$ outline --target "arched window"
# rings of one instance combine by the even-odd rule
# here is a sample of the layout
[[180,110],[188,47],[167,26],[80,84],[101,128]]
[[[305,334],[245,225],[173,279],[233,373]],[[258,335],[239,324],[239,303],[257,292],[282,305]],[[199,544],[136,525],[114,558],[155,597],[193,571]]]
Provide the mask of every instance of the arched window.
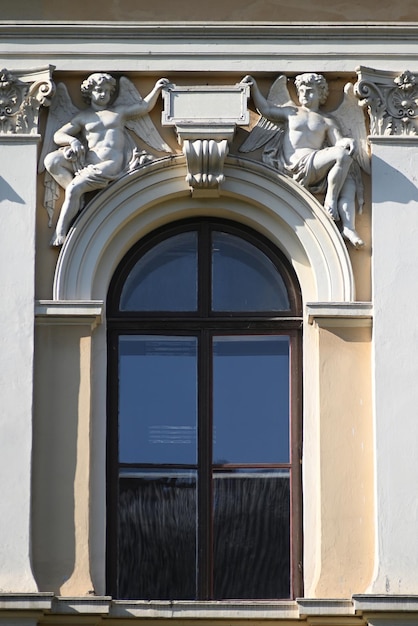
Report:
[[301,595],[301,359],[300,355],[301,299],[295,275],[283,255],[262,236],[242,226],[222,220],[204,219],[179,222],[154,232],[134,246],[119,265],[110,286],[107,306],[108,328],[108,507],[107,557],[108,593],[119,599],[242,599],[292,598]]

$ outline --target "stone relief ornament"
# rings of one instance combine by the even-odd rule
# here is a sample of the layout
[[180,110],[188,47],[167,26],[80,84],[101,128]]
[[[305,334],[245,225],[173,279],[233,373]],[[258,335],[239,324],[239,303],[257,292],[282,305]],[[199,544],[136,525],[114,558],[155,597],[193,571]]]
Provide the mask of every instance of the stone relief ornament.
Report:
[[158,152],[171,152],[171,148],[165,143],[151,120],[149,113],[155,105],[162,89],[169,81],[164,78],[158,80],[150,93],[143,99],[133,84],[127,77],[121,77],[118,83],[114,77],[106,73],[94,73],[81,83],[81,92],[88,106],[81,110],[74,105],[64,84],[58,84],[49,112],[43,148],[39,163],[39,172],[45,171],[45,204],[51,223],[60,186],[65,190],[64,200],[50,245],[57,247],[62,245],[72,222],[84,205],[86,193],[104,188],[113,181],[153,159],[152,155],[138,149],[128,129],[132,131],[149,146]]
[[358,80],[355,86],[355,93],[361,99],[360,103],[368,109],[370,120],[370,135],[375,136],[390,135],[405,136],[418,134],[418,91],[417,76],[409,71],[405,71],[398,75],[393,73],[364,67],[357,68]]
[[361,170],[370,174],[370,162],[364,113],[354,93],[354,86],[349,82],[345,87],[343,100],[339,107],[330,114],[321,110],[321,105],[327,101],[328,85],[322,74],[306,73],[296,76],[295,83],[299,104],[295,104],[288,91],[286,75],[279,76],[271,87],[267,99],[262,95],[254,77],[247,75],[242,82],[250,85],[254,103],[260,115],[258,122],[240,148],[240,152],[250,152],[264,146],[262,160],[282,174],[287,175],[314,194],[324,194],[324,209],[332,219],[342,221],[342,236],[356,248],[360,248],[365,244],[355,229],[356,204],[360,213],[364,203],[364,197]]
[[4,68],[0,72],[0,134],[36,134],[38,130],[38,124],[39,110],[41,106],[49,106],[51,98],[54,92],[54,85],[51,79],[52,66],[26,72],[12,72]]
[[204,85],[184,86],[171,84],[165,87],[163,92],[164,106],[162,121],[163,126],[175,126],[178,141],[186,159],[187,172],[186,180],[194,196],[207,197],[215,197],[220,195],[220,187],[224,180],[224,163],[237,126],[246,126],[249,122],[247,103],[249,95],[249,86],[241,83],[233,85]]

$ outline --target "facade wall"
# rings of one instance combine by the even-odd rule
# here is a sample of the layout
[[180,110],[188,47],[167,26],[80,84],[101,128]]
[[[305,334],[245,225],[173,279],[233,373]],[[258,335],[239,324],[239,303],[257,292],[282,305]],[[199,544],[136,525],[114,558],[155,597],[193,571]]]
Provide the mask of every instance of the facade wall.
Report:
[[266,0],[242,3],[238,0],[231,0],[226,4],[217,0],[209,6],[187,0],[171,3],[166,0],[161,0],[156,7],[143,3],[139,4],[133,0],[113,0],[101,5],[99,15],[93,3],[74,2],[70,6],[66,4],[58,5],[51,0],[37,0],[33,2],[26,0],[19,0],[11,5],[5,6],[2,15],[2,19],[33,20],[63,20],[146,21],[154,22],[171,21],[212,21],[239,22],[243,21],[282,22],[314,21],[319,22],[399,22],[413,22],[417,20],[417,10],[413,0],[403,0],[395,5],[389,2],[380,3],[376,14],[376,7],[356,1],[348,3],[343,1],[322,0],[314,6],[306,0],[299,0],[289,3],[281,1],[273,2]]
[[[192,193],[185,179],[189,166],[172,127],[161,127],[161,98],[150,116],[173,152],[92,196],[61,249],[49,247],[51,232],[43,202],[43,174],[35,174],[47,127],[48,109],[42,109],[35,133],[1,133],[3,171],[0,188],[7,219],[1,281],[14,295],[4,306],[4,350],[2,360],[5,423],[3,488],[10,506],[0,525],[4,546],[0,562],[0,619],[45,621],[49,610],[66,621],[132,618],[224,620],[299,620],[378,624],[390,611],[396,625],[417,617],[417,558],[414,554],[416,505],[413,451],[417,427],[415,423],[414,375],[417,363],[412,348],[416,324],[410,316],[402,326],[397,304],[414,311],[415,296],[410,280],[415,268],[416,136],[389,136],[371,141],[372,174],[363,174],[365,205],[355,224],[366,245],[360,251],[348,245],[320,205],[323,201],[261,163],[261,151],[243,155],[239,149],[258,119],[254,102],[249,100],[250,125],[237,128],[224,164],[225,180],[213,196]],[[303,560],[304,598],[287,602],[179,604],[115,602],[105,597],[106,501],[106,302],[108,286],[118,263],[134,243],[156,228],[179,219],[204,215],[226,218],[253,228],[282,250],[300,281],[303,304]],[[93,70],[128,75],[142,95],[149,92],[157,79],[164,75],[177,85],[236,85],[248,71],[255,74],[264,95],[278,74],[293,75],[314,69],[325,75],[331,88],[325,111],[333,111],[340,101],[345,83],[357,81],[356,64],[394,72],[418,70],[414,25],[372,26],[349,26],[339,42],[334,26],[259,25],[259,30],[231,22],[275,20],[278,7],[264,4],[239,6],[232,3],[210,9],[229,24],[210,26],[162,24],[160,29],[139,25],[6,24],[0,43],[3,65],[22,72],[51,62],[54,83],[64,82],[76,106],[83,106],[78,85]],[[299,19],[365,21],[373,8],[324,4],[311,15],[303,3],[286,8],[279,21]],[[14,6],[6,20],[36,18],[54,20],[69,19],[66,9],[44,3]],[[110,3],[101,9],[101,20],[137,20],[152,20],[151,9]],[[165,19],[205,20],[204,8],[160,4]],[[406,2],[396,7],[398,20],[413,20],[414,7]],[[89,6],[78,9],[77,3],[71,6],[71,19],[88,19]],[[16,355],[9,342],[14,335],[23,340],[27,349]],[[381,20],[393,20],[394,6],[381,7]],[[22,489],[7,477],[11,458]],[[14,285],[10,281],[10,262],[19,269]],[[372,118],[366,117],[371,135],[376,135]],[[20,389],[10,382],[19,371]],[[6,238],[11,230],[16,236],[17,245]],[[188,12],[184,17],[171,15],[174,10]],[[39,131],[38,157],[33,148]],[[410,455],[401,456],[404,442]]]

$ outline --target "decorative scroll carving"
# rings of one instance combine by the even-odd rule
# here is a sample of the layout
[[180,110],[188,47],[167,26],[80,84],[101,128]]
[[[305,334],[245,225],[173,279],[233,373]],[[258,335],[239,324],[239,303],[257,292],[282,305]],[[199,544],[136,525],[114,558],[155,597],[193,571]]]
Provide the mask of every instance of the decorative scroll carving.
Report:
[[417,75],[409,71],[405,71],[399,74],[361,67],[357,69],[358,81],[355,86],[355,91],[362,106],[367,107],[370,118],[370,134],[376,136],[389,135],[405,136],[418,134],[418,92]]
[[49,67],[25,73],[21,72],[12,72],[4,68],[0,72],[0,134],[36,134],[38,130],[38,124],[39,110],[41,106],[49,106],[51,98],[54,92],[54,85],[51,79],[53,67]]
[[175,125],[179,142],[186,158],[187,170],[186,180],[195,196],[217,196],[220,192],[220,186],[224,178],[223,171],[225,159],[235,132],[236,125],[246,125],[250,122],[247,107],[249,87],[243,84],[227,86],[184,86],[168,85],[163,93],[164,100],[163,125]]
[[190,186],[195,189],[213,189],[217,190],[224,179],[223,169],[224,161],[229,149],[227,140],[215,141],[212,139],[199,139],[194,141],[184,140],[183,145],[183,151],[186,157],[188,168],[188,172],[186,180]]

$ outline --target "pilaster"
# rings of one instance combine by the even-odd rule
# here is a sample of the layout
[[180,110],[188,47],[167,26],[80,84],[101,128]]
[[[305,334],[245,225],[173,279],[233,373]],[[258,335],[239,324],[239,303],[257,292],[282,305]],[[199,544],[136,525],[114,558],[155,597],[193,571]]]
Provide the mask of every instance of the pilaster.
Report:
[[0,589],[4,592],[35,592],[37,587],[31,571],[30,536],[32,424],[33,384],[35,236],[37,145],[40,138],[37,131],[39,106],[47,103],[47,97],[52,93],[51,68],[40,70],[14,73],[0,70],[0,209],[1,213],[0,278],[2,297],[0,301],[1,328],[0,333],[0,395],[2,403],[2,416],[0,430],[0,492],[5,506],[0,519]]
[[415,414],[418,401],[417,371],[418,364],[416,311],[418,307],[418,292],[415,278],[418,266],[418,190],[417,186],[418,154],[417,120],[418,116],[418,91],[415,74],[408,72],[397,74],[360,68],[356,90],[369,110],[371,125],[372,167],[372,238],[373,244],[372,271],[374,320],[373,330],[375,487],[375,513],[376,517],[375,570],[369,592],[375,594],[413,594],[418,587],[418,552],[412,548],[416,542],[416,512],[418,508],[418,465],[414,462],[418,437],[418,421]]

